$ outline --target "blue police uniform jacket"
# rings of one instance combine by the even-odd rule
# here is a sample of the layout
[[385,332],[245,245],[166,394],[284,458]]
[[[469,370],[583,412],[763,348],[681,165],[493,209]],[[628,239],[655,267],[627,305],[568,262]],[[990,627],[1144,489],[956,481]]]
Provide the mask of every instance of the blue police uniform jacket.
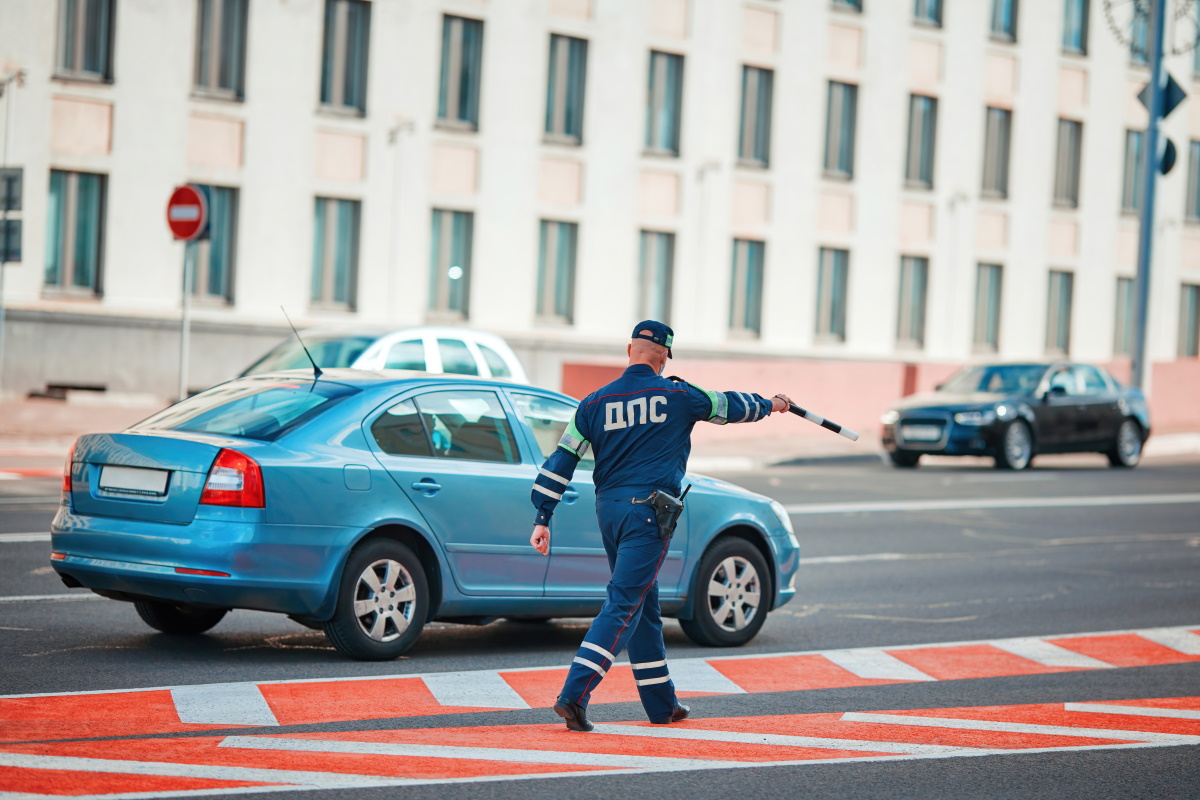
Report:
[[547,525],[580,460],[591,447],[596,463],[593,478],[598,500],[645,497],[658,488],[678,497],[691,448],[690,435],[695,424],[700,421],[716,424],[755,422],[770,416],[772,401],[753,393],[708,391],[685,381],[661,377],[649,366],[638,364],[628,367],[620,378],[584,398],[554,452],[544,461],[530,495],[536,510],[535,524]]

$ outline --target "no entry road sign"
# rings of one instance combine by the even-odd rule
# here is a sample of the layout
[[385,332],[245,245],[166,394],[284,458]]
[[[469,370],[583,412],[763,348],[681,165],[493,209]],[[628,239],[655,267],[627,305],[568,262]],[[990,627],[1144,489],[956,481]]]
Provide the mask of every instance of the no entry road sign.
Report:
[[170,197],[167,208],[167,219],[169,227],[176,239],[193,240],[204,231],[207,221],[207,206],[204,194],[198,187],[188,184],[176,188]]

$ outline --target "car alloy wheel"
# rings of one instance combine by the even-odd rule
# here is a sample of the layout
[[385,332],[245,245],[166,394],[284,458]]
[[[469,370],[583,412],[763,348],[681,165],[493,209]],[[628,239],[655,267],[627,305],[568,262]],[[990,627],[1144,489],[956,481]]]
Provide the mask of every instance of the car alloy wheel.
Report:
[[708,646],[731,646],[744,644],[754,637],[764,623],[767,611],[771,604],[770,573],[761,553],[747,540],[732,536],[718,540],[703,557],[698,567],[693,593],[692,618],[680,621],[685,633],[696,643]]
[[1131,419],[1125,419],[1119,428],[1113,448],[1106,453],[1112,466],[1133,467],[1139,463],[1142,451],[1143,441],[1141,429],[1137,422]]
[[1014,470],[1021,470],[1026,468],[1032,459],[1033,451],[1032,435],[1028,424],[1021,420],[1017,420],[1006,427],[1002,438],[1000,450],[996,457],[996,466]]
[[415,607],[415,592],[411,575],[399,562],[384,558],[371,564],[359,576],[355,594],[354,613],[361,631],[374,641],[390,642],[400,637],[408,628]]
[[361,660],[386,660],[398,657],[415,643],[426,621],[429,604],[425,566],[409,547],[391,538],[374,538],[361,543],[351,551],[341,574],[333,617],[322,624],[327,639],[344,655]]

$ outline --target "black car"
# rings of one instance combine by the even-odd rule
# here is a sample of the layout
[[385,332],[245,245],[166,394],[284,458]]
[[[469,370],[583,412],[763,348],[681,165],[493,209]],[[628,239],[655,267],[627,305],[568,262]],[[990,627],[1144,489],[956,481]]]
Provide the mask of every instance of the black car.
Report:
[[933,392],[907,396],[882,415],[882,443],[896,467],[915,467],[923,454],[992,456],[997,467],[1018,470],[1027,468],[1036,454],[1075,452],[1103,452],[1114,467],[1133,467],[1139,462],[1143,445],[1150,432],[1149,411],[1142,391],[1123,385],[1104,370],[1090,364],[1047,362],[1041,363],[986,364],[964,367]]

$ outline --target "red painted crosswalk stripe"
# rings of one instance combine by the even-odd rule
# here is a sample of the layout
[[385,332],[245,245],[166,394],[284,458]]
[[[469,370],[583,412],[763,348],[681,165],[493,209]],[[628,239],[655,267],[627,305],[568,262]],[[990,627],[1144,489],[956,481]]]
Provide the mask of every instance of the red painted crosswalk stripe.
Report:
[[1078,637],[1067,637],[1048,640],[1053,644],[1097,659],[1119,667],[1153,666],[1163,664],[1196,661],[1200,660],[1200,655],[1188,655],[1149,640],[1135,634],[1121,634]]
[[70,796],[140,792],[182,792],[192,790],[228,789],[277,785],[269,783],[113,773],[100,773],[75,770],[43,769],[30,769],[0,766],[0,790],[6,792],[36,794],[51,796]]

